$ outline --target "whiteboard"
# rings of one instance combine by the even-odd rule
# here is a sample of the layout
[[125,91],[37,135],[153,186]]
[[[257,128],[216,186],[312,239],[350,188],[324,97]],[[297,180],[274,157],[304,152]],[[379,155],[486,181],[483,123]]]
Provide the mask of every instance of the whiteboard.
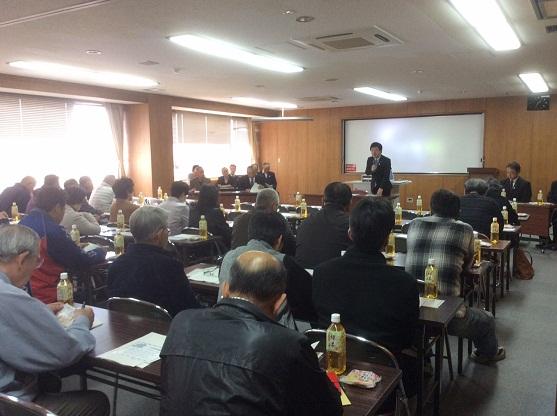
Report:
[[462,115],[431,116],[357,120],[344,120],[344,171],[364,173],[367,159],[370,155],[369,145],[376,140],[383,145],[383,154],[391,159],[393,173],[467,173],[467,167],[483,167],[484,114],[468,114]]

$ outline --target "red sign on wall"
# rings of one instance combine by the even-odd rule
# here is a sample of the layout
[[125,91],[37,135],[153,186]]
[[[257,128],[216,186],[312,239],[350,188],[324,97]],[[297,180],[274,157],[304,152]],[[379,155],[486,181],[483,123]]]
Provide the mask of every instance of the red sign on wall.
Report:
[[356,172],[356,164],[347,164],[349,163],[345,164],[345,172],[347,173]]

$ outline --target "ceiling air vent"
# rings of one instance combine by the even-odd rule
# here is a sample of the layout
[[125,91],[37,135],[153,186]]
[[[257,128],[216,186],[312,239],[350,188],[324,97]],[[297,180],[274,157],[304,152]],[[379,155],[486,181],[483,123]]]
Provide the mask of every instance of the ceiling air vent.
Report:
[[549,25],[545,27],[546,31],[546,33],[556,33],[557,31],[557,25]]
[[296,39],[292,39],[289,43],[299,47],[310,48],[310,47],[324,51],[340,51],[355,50],[374,47],[381,47],[401,44],[403,43],[400,39],[377,26],[372,28],[359,31],[349,31],[342,33],[331,34],[305,38]]
[[557,18],[557,0],[531,0],[532,5],[534,9],[536,15],[539,20],[544,20],[548,19]]

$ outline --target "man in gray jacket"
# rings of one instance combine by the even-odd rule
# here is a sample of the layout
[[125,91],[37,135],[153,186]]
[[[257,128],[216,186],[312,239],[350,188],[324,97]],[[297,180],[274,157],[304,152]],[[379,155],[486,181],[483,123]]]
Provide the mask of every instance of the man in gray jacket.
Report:
[[27,401],[32,401],[52,411],[59,416],[73,415],[108,416],[110,408],[107,398],[103,393],[93,391],[60,393],[41,391],[38,381],[39,374],[63,369],[77,362],[95,347],[95,339],[89,330],[95,317],[91,308],[76,309],[74,320],[67,330],[62,327],[55,315],[64,305],[59,303],[46,305],[28,295],[24,289],[34,269],[41,265],[42,261],[39,252],[39,237],[32,229],[21,225],[6,225],[0,227],[0,334],[0,392]]

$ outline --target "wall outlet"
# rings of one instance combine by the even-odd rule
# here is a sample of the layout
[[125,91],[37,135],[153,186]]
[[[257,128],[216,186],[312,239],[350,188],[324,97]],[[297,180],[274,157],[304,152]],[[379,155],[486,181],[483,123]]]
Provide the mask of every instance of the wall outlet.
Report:
[[407,197],[406,200],[407,203],[413,203],[414,201],[413,197]]

